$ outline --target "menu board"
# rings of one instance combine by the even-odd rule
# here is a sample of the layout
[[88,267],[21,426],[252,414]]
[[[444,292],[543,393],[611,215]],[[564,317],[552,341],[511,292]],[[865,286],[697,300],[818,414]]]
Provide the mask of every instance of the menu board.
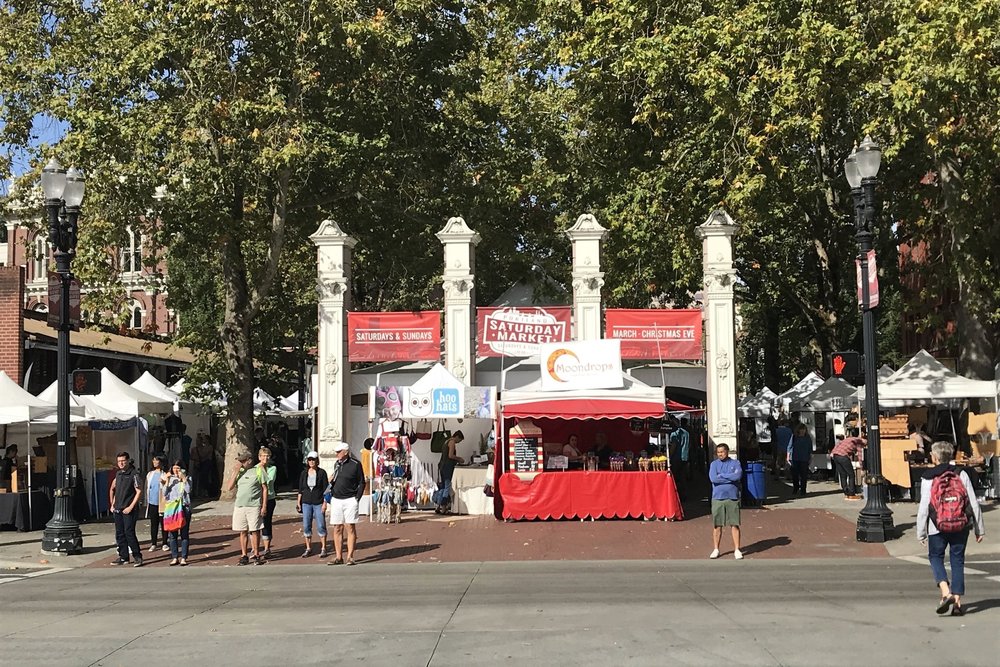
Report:
[[827,453],[830,449],[828,426],[825,412],[817,412],[814,417],[815,441],[815,451],[819,453]]
[[515,472],[532,472],[537,470],[538,462],[538,454],[540,443],[540,439],[535,436],[520,436],[512,438],[512,446],[514,453],[513,462]]
[[516,472],[535,472],[540,470],[543,461],[542,444],[542,430],[529,420],[522,420],[511,429],[509,435],[509,451],[512,470]]

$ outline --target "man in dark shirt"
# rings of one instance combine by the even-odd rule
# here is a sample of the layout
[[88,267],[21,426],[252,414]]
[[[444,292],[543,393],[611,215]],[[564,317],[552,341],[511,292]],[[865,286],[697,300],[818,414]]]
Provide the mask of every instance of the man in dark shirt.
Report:
[[6,449],[3,457],[0,461],[0,481],[5,483],[11,479],[13,471],[16,467],[16,461],[18,454],[18,446],[15,444],[11,444]]
[[610,468],[610,459],[614,452],[607,442],[607,438],[605,432],[597,432],[595,435],[595,443],[593,453],[599,460],[600,468]]
[[359,502],[364,493],[365,479],[362,464],[350,455],[349,445],[345,442],[339,442],[333,447],[337,458],[330,476],[330,521],[334,529],[334,540],[335,558],[329,565],[336,565],[345,563],[343,556],[343,538],[346,525],[347,541],[347,550],[346,565],[355,565],[354,554],[357,538],[356,530],[359,514]]
[[115,523],[115,536],[119,558],[113,564],[122,565],[129,563],[129,549],[132,553],[134,567],[141,567],[143,563],[142,554],[136,534],[136,527],[137,514],[135,510],[141,498],[143,483],[127,452],[120,452],[117,457],[118,470],[110,488],[109,499]]

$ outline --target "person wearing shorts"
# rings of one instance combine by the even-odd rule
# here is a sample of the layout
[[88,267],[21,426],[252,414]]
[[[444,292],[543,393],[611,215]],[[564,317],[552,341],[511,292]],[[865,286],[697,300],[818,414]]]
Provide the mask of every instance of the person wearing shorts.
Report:
[[252,456],[248,451],[238,457],[239,465],[226,486],[227,491],[236,488],[236,494],[232,522],[232,529],[240,534],[241,555],[237,564],[241,566],[248,565],[251,561],[251,557],[248,553],[248,548],[252,546],[252,561],[259,565],[266,562],[260,554],[260,533],[263,523],[263,518],[266,512],[268,491],[266,482],[255,472],[257,468],[252,465]]
[[740,548],[740,485],[743,473],[739,460],[729,458],[729,445],[720,443],[716,448],[716,459],[710,465],[709,476],[712,487],[711,509],[713,520],[713,540],[714,548],[710,556],[711,560],[719,557],[723,527],[730,526],[734,545],[734,558],[738,560],[744,558]]
[[[329,509],[330,507],[330,522],[333,527],[333,537],[335,557],[329,564],[334,565],[344,564],[355,565],[354,554],[357,540],[356,525],[358,521],[360,500],[364,493],[365,479],[361,463],[350,454],[349,445],[345,442],[339,442],[333,448],[337,458],[331,475]],[[343,543],[345,531],[347,544],[346,562],[343,553]]]

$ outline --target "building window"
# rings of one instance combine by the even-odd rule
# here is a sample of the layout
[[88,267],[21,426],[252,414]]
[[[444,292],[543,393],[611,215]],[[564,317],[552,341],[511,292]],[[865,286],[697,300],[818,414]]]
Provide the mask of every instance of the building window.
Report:
[[49,258],[49,245],[46,238],[40,235],[36,237],[34,245],[34,266],[33,279],[40,280],[47,278],[47,274]]
[[123,273],[141,273],[143,264],[142,259],[142,248],[143,238],[141,232],[129,229],[126,236],[123,240],[121,250],[121,269]]
[[141,330],[143,327],[143,313],[142,308],[138,305],[134,305],[131,312],[130,328],[137,330]]

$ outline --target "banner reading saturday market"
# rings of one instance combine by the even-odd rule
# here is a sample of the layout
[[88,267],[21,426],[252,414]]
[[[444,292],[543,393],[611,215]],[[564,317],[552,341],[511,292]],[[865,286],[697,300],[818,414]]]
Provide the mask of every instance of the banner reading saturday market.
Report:
[[441,330],[441,311],[419,311],[415,312],[348,312],[348,356],[350,361],[439,361],[441,354],[440,338]]
[[555,307],[521,307],[477,308],[477,355],[481,357],[528,357],[536,355],[540,344],[567,341],[570,335],[571,307],[557,306]]
[[626,359],[659,360],[700,360],[702,356],[702,312],[695,309],[605,309],[605,339],[621,339],[621,358]]

